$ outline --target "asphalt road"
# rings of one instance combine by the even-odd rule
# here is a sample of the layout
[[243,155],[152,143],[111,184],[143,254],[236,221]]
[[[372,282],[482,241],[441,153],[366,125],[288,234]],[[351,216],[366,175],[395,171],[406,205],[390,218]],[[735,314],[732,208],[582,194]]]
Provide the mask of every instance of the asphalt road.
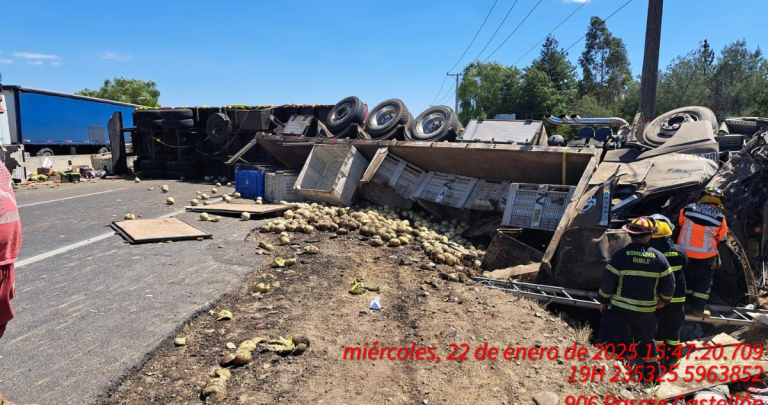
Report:
[[[0,390],[10,401],[46,404],[94,404],[126,374],[141,364],[153,350],[195,314],[206,309],[223,295],[239,288],[243,279],[263,260],[244,239],[260,222],[226,218],[217,223],[197,221],[197,214],[183,212],[185,201],[211,186],[173,181],[101,181],[18,190],[16,194],[22,221],[23,242],[16,272],[17,295],[12,302],[16,314],[0,344]],[[131,212],[150,218],[176,215],[180,219],[212,233],[213,239],[157,244],[129,245],[105,226]],[[165,195],[160,192],[160,184],[169,184],[171,192]],[[168,206],[164,200],[169,196],[176,198],[176,205]],[[221,187],[220,192],[232,192],[233,188]]]

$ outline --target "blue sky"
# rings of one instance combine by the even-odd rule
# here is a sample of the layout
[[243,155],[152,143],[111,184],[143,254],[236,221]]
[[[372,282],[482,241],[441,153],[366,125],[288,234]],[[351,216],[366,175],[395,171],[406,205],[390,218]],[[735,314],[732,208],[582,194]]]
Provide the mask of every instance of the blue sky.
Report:
[[[106,77],[122,76],[156,81],[162,93],[160,101],[163,106],[249,104],[333,104],[349,95],[356,95],[371,106],[389,98],[402,98],[415,115],[428,107],[436,95],[447,71],[465,50],[495,0],[283,1],[240,1],[222,2],[200,1],[7,1],[0,2],[0,69],[5,83],[71,93],[86,87],[98,88]],[[765,28],[752,17],[768,13],[768,0],[734,0],[727,3],[715,0],[667,0],[665,4],[660,63],[663,68],[676,56],[692,50],[706,37],[717,51],[733,40],[746,39],[752,49],[767,39]],[[584,1],[580,0],[541,0],[541,4],[492,59],[508,65],[513,63]],[[641,71],[647,4],[647,0],[634,0],[607,22],[610,30],[625,41],[635,75]],[[584,34],[591,15],[606,17],[626,0],[591,0],[554,33],[562,46],[568,47]],[[457,69],[476,58],[515,0],[499,0],[484,29]],[[507,37],[539,0],[520,0],[480,59],[484,59]],[[583,48],[583,41],[572,48],[569,56],[575,63]],[[538,53],[538,48],[518,62],[520,67],[527,65]],[[444,98],[453,106],[453,95]],[[444,95],[450,87],[450,80],[443,89]]]

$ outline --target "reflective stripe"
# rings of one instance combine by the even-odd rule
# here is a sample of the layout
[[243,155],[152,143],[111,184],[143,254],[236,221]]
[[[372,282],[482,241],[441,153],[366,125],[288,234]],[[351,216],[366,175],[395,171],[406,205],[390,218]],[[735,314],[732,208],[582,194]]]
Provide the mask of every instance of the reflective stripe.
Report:
[[682,270],[682,266],[671,266],[672,272],[676,272],[677,271]]
[[686,294],[692,294],[693,292],[693,290],[687,289],[685,290]]
[[620,271],[620,276],[638,276],[643,277],[658,278],[660,277],[660,273],[654,272],[649,272],[634,270],[624,270]]
[[643,358],[643,362],[648,363],[654,363],[658,362],[658,358]]
[[620,275],[620,272],[611,265],[609,264],[607,264],[606,267],[606,269],[617,275]]
[[710,253],[714,252],[718,252],[717,246],[711,247],[712,248],[704,247],[698,247],[686,246],[685,249],[688,250],[696,252]]
[[670,267],[666,269],[666,270],[659,274],[658,278],[664,277],[672,273],[672,271],[671,267]]
[[710,295],[701,293],[695,292],[694,291],[693,296],[696,297],[704,299],[708,299]]
[[606,298],[609,298],[613,295],[612,294],[608,294],[604,293],[600,288],[599,291],[599,295]]
[[684,246],[688,246],[689,244],[691,233],[692,221],[686,219],[684,223],[683,229],[681,230],[680,239],[680,244]]
[[665,343],[671,345],[679,345],[680,343],[680,341],[678,340],[671,340],[667,339],[666,341],[665,339]]
[[617,299],[623,301],[627,303],[632,304],[643,306],[654,306],[654,308],[657,304],[656,300],[650,301],[636,300],[624,297],[619,295],[615,295],[612,299]]
[[685,302],[685,297],[675,297],[670,300],[671,303],[678,303]]
[[611,301],[612,305],[634,311],[648,313],[653,312],[656,310],[655,306],[653,307],[638,307],[628,304],[622,302],[616,301],[613,298]]
[[692,217],[701,219],[705,220],[709,222],[714,226],[715,226],[719,227],[722,223],[722,221],[718,221],[718,220],[709,216],[690,211],[686,213],[683,215],[687,218],[691,218]]
[[655,340],[655,343],[658,345],[662,344],[665,342],[662,340]]
[[670,296],[666,296],[662,294],[659,294],[659,295],[662,299],[667,301],[671,301],[672,297]]

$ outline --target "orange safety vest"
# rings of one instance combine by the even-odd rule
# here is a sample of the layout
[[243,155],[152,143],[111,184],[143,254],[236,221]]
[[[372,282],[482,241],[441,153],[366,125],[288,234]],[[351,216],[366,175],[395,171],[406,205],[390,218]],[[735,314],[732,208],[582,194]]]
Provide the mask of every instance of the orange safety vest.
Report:
[[680,212],[678,221],[681,227],[680,234],[678,238],[678,244],[684,248],[689,258],[696,259],[707,259],[715,256],[718,252],[717,244],[726,236],[728,229],[725,216],[714,204],[700,203],[692,203],[683,208]]

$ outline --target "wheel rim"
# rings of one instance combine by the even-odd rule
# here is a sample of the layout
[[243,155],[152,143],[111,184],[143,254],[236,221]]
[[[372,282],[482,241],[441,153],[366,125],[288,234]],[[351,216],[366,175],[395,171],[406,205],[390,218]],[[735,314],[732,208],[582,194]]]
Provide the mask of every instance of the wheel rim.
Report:
[[684,112],[684,113],[675,114],[666,119],[662,124],[659,129],[659,135],[666,138],[669,138],[673,136],[683,123],[690,122],[694,122],[699,121],[699,117],[694,114]]
[[432,134],[440,130],[443,126],[446,120],[446,118],[444,114],[436,112],[426,116],[421,122],[418,129],[421,134],[428,135]]
[[372,122],[374,126],[382,126],[387,124],[393,120],[396,114],[397,110],[394,106],[385,106],[376,112],[372,118]]
[[341,121],[349,115],[352,107],[350,103],[344,103],[337,108],[332,115],[331,120],[333,123],[337,123]]

